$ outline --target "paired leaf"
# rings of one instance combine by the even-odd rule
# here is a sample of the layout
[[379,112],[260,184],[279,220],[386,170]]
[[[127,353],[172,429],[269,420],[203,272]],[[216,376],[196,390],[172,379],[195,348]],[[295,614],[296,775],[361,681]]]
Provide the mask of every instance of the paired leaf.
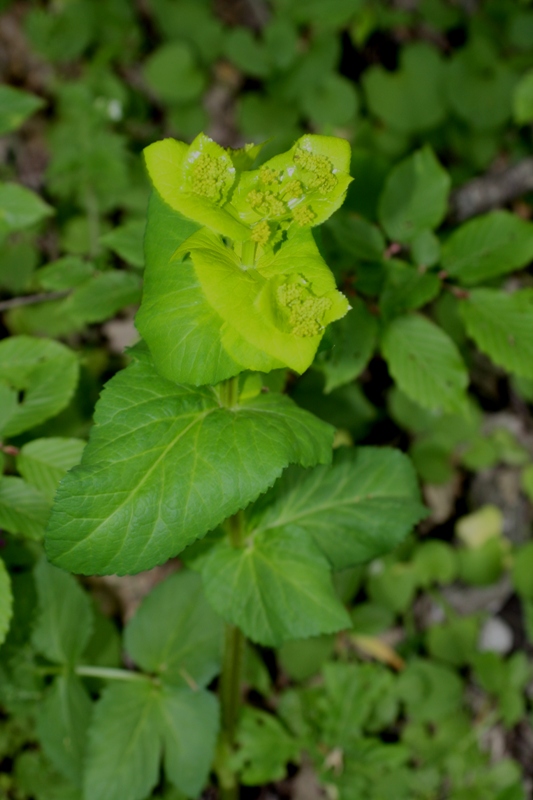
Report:
[[16,460],[17,470],[27,482],[41,492],[48,500],[52,501],[60,480],[70,468],[79,463],[86,442],[79,439],[74,439],[51,437],[50,438],[36,439],[22,446]]
[[3,560],[0,559],[0,645],[3,643],[8,631],[12,616],[13,598],[11,586],[11,580]]
[[171,383],[160,376],[151,364],[138,362],[114,377],[107,385],[97,407],[94,426],[80,466],[75,468],[62,480],[48,529],[47,551],[52,562],[79,573],[132,573],[162,563],[264,492],[293,461],[308,466],[329,461],[332,429],[293,404],[287,397],[265,393],[231,408],[221,407],[213,389],[196,389]]
[[460,311],[468,333],[480,349],[498,365],[508,371],[526,378],[533,378],[533,291],[529,289],[520,290],[510,294],[493,289],[477,289],[469,292],[468,298],[461,302]]
[[389,448],[362,447],[343,451],[333,465],[299,473],[299,477],[286,491],[280,490],[280,496],[255,523],[257,531],[266,531],[280,528],[293,531],[304,531],[310,535],[335,569],[342,569],[369,561],[390,551],[400,543],[427,511],[421,503],[415,472],[409,459],[399,451]]
[[[180,686],[193,683],[205,687],[220,670],[222,654],[223,626],[221,620],[206,601],[199,576],[191,572],[181,572],[172,576],[157,586],[143,602],[125,630],[125,647],[136,663],[146,672],[159,674],[165,683]],[[174,612],[169,615],[169,608]]]
[[37,716],[37,734],[46,755],[61,774],[77,786],[81,784],[87,736],[87,730],[91,720],[92,704],[86,689],[75,675],[68,674],[57,677],[39,709]]
[[503,275],[525,266],[533,259],[533,223],[524,220],[508,211],[495,211],[468,221],[453,232],[443,246],[441,263],[444,270],[451,276],[458,279],[461,283],[468,286],[477,284],[492,278]]
[[465,407],[466,397],[465,390],[468,383],[468,372],[455,345],[446,333],[425,317],[415,314],[394,319],[385,329],[382,341],[382,351],[392,376],[404,393],[424,407],[431,409],[462,413]]
[[147,681],[137,681],[127,684],[115,684],[108,687],[96,707],[93,724],[90,728],[85,780],[85,800],[144,800],[158,782],[161,755],[163,749],[166,775],[170,782],[190,797],[196,797],[204,786],[214,754],[218,725],[218,705],[215,697],[207,692],[193,692],[166,687],[162,689]]
[[214,546],[202,565],[202,573],[207,598],[224,618],[241,629],[252,641],[268,646],[278,646],[288,640],[335,632],[351,627],[349,616],[337,597],[332,584],[329,563],[312,539],[305,531],[286,527],[252,533],[243,548],[235,548],[226,540]]
[[[77,356],[65,346],[57,342],[25,336],[14,336],[0,342],[0,385],[4,387],[1,391],[9,396],[8,405],[9,410],[6,416],[3,408],[0,414],[0,420],[3,426],[1,432],[5,436],[14,436],[39,424],[58,413],[69,403],[77,384],[79,367]],[[23,392],[22,400],[15,405],[13,391]]]
[[5,476],[0,479],[0,527],[12,534],[21,534],[31,539],[39,540],[43,537],[50,510],[49,502],[40,492],[20,478],[9,476]]
[[92,627],[92,613],[88,596],[79,585],[74,577],[49,564],[44,557],[38,563],[34,572],[38,596],[40,614],[32,637],[35,649],[51,661],[62,664],[74,664],[80,657],[91,635]]
[[451,183],[449,175],[441,166],[430,147],[428,146],[415,152],[395,167],[388,177],[379,204],[379,218],[390,239],[400,242],[410,242],[423,231],[436,228],[443,221],[447,208],[447,201]]

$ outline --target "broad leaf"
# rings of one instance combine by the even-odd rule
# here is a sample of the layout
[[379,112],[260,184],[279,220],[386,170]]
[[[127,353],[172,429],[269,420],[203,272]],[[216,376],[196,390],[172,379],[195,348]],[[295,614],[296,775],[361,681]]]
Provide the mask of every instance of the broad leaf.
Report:
[[285,778],[286,773],[286,766],[289,761],[298,762],[301,748],[300,742],[291,736],[276,717],[261,710],[249,707],[244,708],[240,721],[237,736],[238,748],[232,759],[232,767],[239,772],[241,781],[245,785],[256,786]]
[[305,531],[288,528],[278,528],[252,534],[243,548],[234,547],[226,540],[216,545],[202,564],[202,575],[204,579],[206,596],[216,610],[229,622],[237,626],[253,641],[266,646],[278,646],[285,641],[338,631],[351,627],[350,620],[333,589],[328,561]]
[[128,263],[135,267],[140,268],[144,267],[144,261],[143,242],[146,225],[145,220],[131,220],[100,237],[100,242],[116,253]]
[[51,560],[60,566],[84,574],[134,573],[165,561],[267,490],[290,462],[308,466],[329,461],[332,429],[296,406],[287,398],[273,393],[260,395],[230,408],[220,406],[216,393],[210,388],[200,390],[163,380],[151,364],[138,362],[121,372],[108,383],[97,406],[94,426],[81,465],[69,472],[60,485],[48,530],[47,551]]
[[10,232],[22,230],[31,226],[54,213],[53,209],[34,192],[24,187],[14,183],[0,183],[0,231]]
[[57,677],[37,712],[37,734],[44,752],[59,772],[76,785],[81,784],[88,726],[91,718],[92,704],[86,689],[75,675],[70,674]]
[[475,285],[488,279],[503,275],[525,266],[533,259],[533,224],[507,211],[495,211],[468,221],[453,232],[443,246],[441,263],[444,270],[451,276],[458,279],[464,285]]
[[7,85],[2,85],[0,88],[0,135],[3,135],[18,128],[31,115],[44,105],[44,101],[35,95],[28,93]]
[[[205,599],[200,578],[192,572],[181,572],[172,576],[156,587],[143,602],[126,629],[124,643],[129,654],[144,671],[159,674],[165,683],[181,686],[194,684],[206,686],[219,671],[221,663],[223,632],[222,622]],[[170,616],[168,610],[174,609]]]
[[393,129],[408,134],[429,129],[440,123],[444,117],[446,108],[444,94],[444,64],[437,50],[422,41],[402,47],[400,68],[393,73],[381,66],[372,66],[364,73],[363,84],[371,111]]
[[384,288],[380,297],[380,307],[383,317],[387,320],[423,306],[435,298],[441,290],[441,281],[434,273],[422,272],[408,264],[397,260],[392,260],[387,263],[386,272],[387,276]]
[[161,746],[160,739],[159,700],[160,690],[147,680],[112,684],[106,689],[96,706],[89,734],[89,744],[86,759],[84,782],[84,800],[145,800],[158,782]]
[[14,534],[21,534],[31,539],[40,540],[43,536],[45,527],[49,516],[50,508],[49,502],[40,492],[20,478],[9,476],[0,477],[0,528]]
[[306,532],[311,536],[335,569],[339,570],[369,561],[393,549],[426,513],[421,503],[415,472],[409,459],[399,451],[388,448],[361,447],[354,450],[342,450],[333,466],[318,467],[309,472],[300,472],[297,480],[284,492],[255,524],[258,531],[265,531],[280,528]]
[[365,303],[358,297],[351,298],[352,310],[332,327],[329,334],[329,340],[332,346],[330,350],[323,351],[317,355],[314,366],[324,372],[326,380],[324,392],[329,393],[338,387],[350,382],[364,370],[373,354],[377,342],[378,326],[377,318],[369,311]]
[[12,594],[10,577],[3,560],[0,559],[0,645],[3,643],[8,631],[12,615],[13,598]]
[[23,395],[15,411],[11,410],[1,432],[5,436],[14,436],[39,424],[58,413],[69,403],[75,389],[78,377],[78,360],[76,355],[62,344],[52,341],[24,336],[14,336],[0,342],[0,383],[10,387]]
[[86,442],[79,439],[73,439],[52,437],[50,438],[36,439],[22,446],[16,460],[17,470],[28,483],[37,489],[48,499],[52,502],[60,480],[70,468],[79,463]]
[[382,341],[382,351],[392,376],[404,393],[422,406],[431,409],[462,413],[465,409],[466,397],[465,390],[468,383],[468,373],[457,348],[447,334],[428,319],[420,315],[411,315],[396,318],[385,329]]
[[478,289],[469,292],[468,298],[461,302],[460,311],[468,333],[480,349],[498,365],[506,370],[526,378],[533,378],[533,293],[531,289],[520,290],[510,294],[493,289]]
[[79,659],[90,637],[92,628],[92,613],[88,596],[82,589],[73,576],[56,568],[42,558],[35,568],[35,575],[40,611],[36,626],[33,632],[33,642],[37,651],[53,662],[65,664],[73,664]]
[[215,748],[219,726],[219,711],[217,699],[213,694],[206,691],[193,692],[166,687],[161,691],[160,704],[160,720],[165,772],[168,780],[188,797],[199,797],[202,789],[205,785],[215,753]]
[[388,235],[392,240],[400,242],[410,242],[423,231],[437,227],[443,221],[447,208],[447,200],[450,187],[450,176],[441,166],[430,147],[428,146],[415,152],[395,167],[388,177],[379,204],[379,218]]

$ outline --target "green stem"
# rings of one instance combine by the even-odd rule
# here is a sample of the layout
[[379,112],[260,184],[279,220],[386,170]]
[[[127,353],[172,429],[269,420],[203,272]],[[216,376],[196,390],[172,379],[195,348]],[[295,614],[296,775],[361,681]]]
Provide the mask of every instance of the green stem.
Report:
[[74,670],[77,675],[85,677],[89,677],[100,678],[106,680],[134,681],[155,682],[152,677],[143,673],[130,670],[81,665],[77,665]]
[[[220,694],[222,722],[222,749],[225,757],[230,756],[236,745],[236,733],[241,704],[241,690],[245,643],[245,637],[238,627],[227,624],[225,630],[225,641],[222,670],[219,690]],[[220,775],[220,800],[237,800],[239,793],[239,788],[237,776],[225,763],[224,773]],[[226,521],[226,528],[232,546],[237,548],[242,547],[244,530],[244,513],[240,511]]]
[[238,376],[224,381],[218,386],[219,397],[221,404],[226,407],[231,408],[237,404],[239,393],[239,380]]

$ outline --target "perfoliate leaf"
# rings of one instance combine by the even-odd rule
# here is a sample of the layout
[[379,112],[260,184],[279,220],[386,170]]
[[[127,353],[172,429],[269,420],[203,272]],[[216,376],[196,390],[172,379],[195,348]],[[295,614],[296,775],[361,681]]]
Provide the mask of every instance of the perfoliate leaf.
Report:
[[329,563],[308,534],[302,530],[281,527],[274,530],[262,531],[250,536],[243,548],[234,547],[226,540],[214,546],[201,567],[206,596],[216,610],[229,622],[237,626],[253,641],[266,646],[278,646],[285,641],[338,631],[351,627],[349,616],[335,594],[331,580]]
[[0,342],[0,382],[23,394],[23,398],[17,405],[16,410],[11,409],[1,432],[4,436],[14,436],[39,424],[61,411],[69,402],[76,387],[79,369],[77,356],[65,346],[57,342],[25,336],[14,336]]
[[3,642],[7,634],[12,615],[12,611],[13,601],[10,577],[4,563],[0,558],[0,646]]
[[84,779],[84,800],[146,800],[158,781],[161,746],[160,740],[159,697],[161,691],[148,680],[113,684],[106,689],[96,706],[90,731]]
[[67,674],[57,677],[38,710],[37,717],[37,734],[45,753],[58,771],[77,786],[81,784],[88,726],[91,718],[92,704],[86,689],[75,675]]
[[43,557],[35,568],[35,578],[38,596],[40,613],[32,637],[35,649],[51,661],[63,664],[73,664],[79,659],[90,637],[92,628],[92,613],[89,599],[74,577],[48,563]]
[[301,137],[288,152],[270,159],[258,170],[238,174],[230,152],[225,150],[202,133],[188,146],[171,138],[153,144],[144,150],[148,172],[155,188],[167,204],[184,216],[236,241],[252,240],[263,247],[274,240],[276,234],[291,227],[307,227],[320,224],[342,204],[351,179],[349,175],[350,147],[346,141],[335,137],[308,135]]
[[83,574],[133,573],[162,563],[264,492],[291,462],[309,466],[329,461],[332,429],[296,406],[287,398],[273,393],[260,395],[228,408],[220,406],[215,390],[176,385],[162,378],[149,362],[130,365],[107,384],[97,407],[94,426],[80,466],[69,472],[60,485],[48,530],[47,551],[53,563]]
[[3,135],[18,128],[27,118],[44,105],[44,101],[39,97],[7,85],[1,85],[0,90],[0,135]]
[[520,290],[510,294],[493,289],[477,289],[469,292],[468,298],[461,302],[460,311],[469,335],[476,343],[479,348],[499,366],[525,378],[533,378],[533,291],[529,289]]
[[465,390],[468,383],[468,373],[457,348],[447,334],[425,317],[413,314],[396,318],[385,329],[382,341],[382,351],[392,376],[402,391],[422,406],[431,409],[462,413],[465,408],[466,398]]
[[18,231],[28,228],[54,213],[53,209],[34,192],[22,186],[12,183],[0,183],[0,232]]
[[22,446],[16,460],[17,469],[24,479],[43,494],[48,500],[52,501],[60,480],[69,469],[79,463],[86,441],[75,439],[52,437],[50,438],[36,439]]
[[335,569],[342,569],[371,560],[393,549],[426,513],[422,504],[414,470],[409,459],[399,451],[388,448],[361,447],[354,450],[343,450],[333,465],[299,473],[299,477],[286,491],[280,490],[280,496],[254,524],[257,531],[267,531],[279,528],[309,533]]
[[[124,643],[129,654],[144,671],[159,674],[165,683],[182,686],[193,683],[202,686],[207,685],[219,671],[222,657],[223,627],[222,620],[214,612],[205,599],[199,576],[191,572],[181,572],[160,583],[146,598],[126,628]],[[172,615],[168,614],[169,607],[173,609]]]
[[437,227],[443,221],[447,208],[447,200],[451,182],[448,174],[441,166],[430,147],[428,146],[415,152],[395,167],[388,177],[379,204],[379,218],[388,235],[392,240],[400,242],[410,242],[423,231]]
[[9,476],[5,476],[0,479],[0,528],[14,534],[21,534],[31,539],[40,540],[43,536],[50,509],[49,501],[40,492],[20,478]]
[[160,697],[160,722],[165,772],[168,780],[188,797],[198,797],[207,780],[210,768],[213,761],[219,725],[219,710],[217,698],[213,694],[206,691],[194,692],[164,687]]
[[533,259],[533,223],[524,220],[514,214],[503,210],[488,213],[467,222],[453,232],[443,246],[441,263],[444,270],[465,285],[475,285],[488,279],[509,273],[528,264]]

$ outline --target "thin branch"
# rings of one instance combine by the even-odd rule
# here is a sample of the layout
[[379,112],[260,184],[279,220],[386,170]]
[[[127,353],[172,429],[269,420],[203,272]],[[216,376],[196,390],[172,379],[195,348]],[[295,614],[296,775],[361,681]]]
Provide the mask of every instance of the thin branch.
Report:
[[42,303],[63,298],[70,294],[70,290],[66,290],[64,291],[60,291],[44,293],[40,293],[32,295],[22,296],[3,301],[0,301],[0,312],[6,311],[17,307]]

